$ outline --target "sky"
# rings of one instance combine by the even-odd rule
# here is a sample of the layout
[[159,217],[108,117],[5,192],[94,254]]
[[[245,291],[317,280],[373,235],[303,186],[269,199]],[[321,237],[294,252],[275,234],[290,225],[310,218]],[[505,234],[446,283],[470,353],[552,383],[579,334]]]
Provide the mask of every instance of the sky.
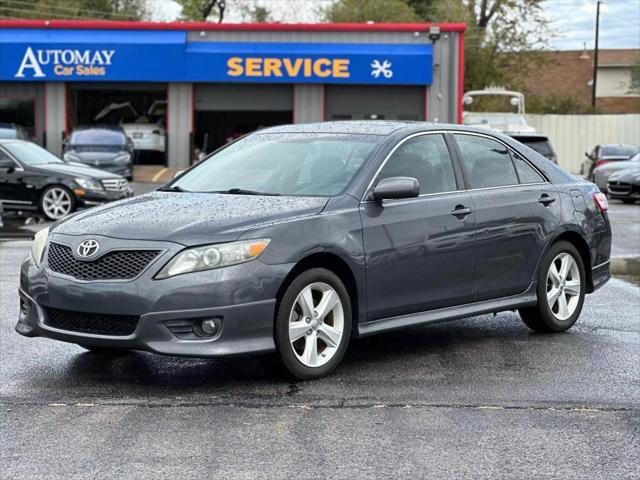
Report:
[[[544,4],[547,16],[552,22],[558,34],[549,41],[551,48],[561,50],[578,50],[583,48],[583,42],[587,43],[587,49],[594,48],[594,38],[596,7],[596,0],[547,0]],[[600,48],[640,48],[640,0],[603,0],[601,8]],[[266,6],[273,14],[274,20],[287,23],[304,22],[318,22],[318,8],[329,5],[333,0],[243,0]],[[176,20],[180,14],[180,6],[171,0],[147,0],[152,10],[152,19],[160,21]],[[230,7],[228,22],[240,22],[246,19],[239,10],[233,8],[234,0],[228,0]]]

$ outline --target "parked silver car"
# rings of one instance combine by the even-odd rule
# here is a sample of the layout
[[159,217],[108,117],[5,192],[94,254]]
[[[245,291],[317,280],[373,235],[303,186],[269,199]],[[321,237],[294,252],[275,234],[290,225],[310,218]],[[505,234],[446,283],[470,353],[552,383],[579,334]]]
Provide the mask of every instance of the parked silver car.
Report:
[[607,187],[610,176],[614,173],[632,168],[632,167],[640,165],[640,153],[637,153],[627,161],[620,161],[608,163],[601,165],[594,170],[594,180],[598,187],[603,193],[607,193],[608,187]]

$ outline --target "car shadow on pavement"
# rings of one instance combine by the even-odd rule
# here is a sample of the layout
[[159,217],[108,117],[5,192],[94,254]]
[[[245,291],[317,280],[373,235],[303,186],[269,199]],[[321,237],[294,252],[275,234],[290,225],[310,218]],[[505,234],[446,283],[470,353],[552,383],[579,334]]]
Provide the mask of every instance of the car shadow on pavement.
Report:
[[[295,383],[304,386],[323,383],[377,381],[398,376],[435,375],[447,375],[466,367],[472,369],[485,362],[492,362],[495,366],[525,371],[529,367],[526,359],[521,358],[523,342],[547,341],[550,336],[533,333],[521,324],[513,314],[504,314],[495,317],[488,315],[420,328],[398,331],[352,341],[341,365],[330,377],[313,382],[296,382],[285,374],[274,355],[211,359],[172,357],[132,351],[120,351],[105,353],[82,351],[72,357],[60,376],[44,380],[54,388],[60,388],[60,383],[74,384],[76,395],[92,395],[104,393],[114,396],[118,392],[129,397],[173,396],[191,393],[254,397],[281,397],[295,393]],[[558,334],[562,338],[571,343],[572,334]]]

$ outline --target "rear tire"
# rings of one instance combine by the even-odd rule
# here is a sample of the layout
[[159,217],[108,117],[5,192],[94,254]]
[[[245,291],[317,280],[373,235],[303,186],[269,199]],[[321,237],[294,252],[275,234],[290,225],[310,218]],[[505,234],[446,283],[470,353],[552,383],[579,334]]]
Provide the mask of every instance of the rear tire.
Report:
[[290,284],[281,299],[276,314],[274,335],[278,354],[285,369],[295,378],[303,380],[319,378],[332,372],[340,362],[347,348],[351,332],[352,316],[350,298],[346,288],[338,276],[324,268],[313,268],[302,273]]
[[524,323],[530,328],[539,332],[562,332],[571,328],[578,318],[581,312],[586,291],[586,275],[583,261],[575,246],[565,241],[561,241],[552,245],[543,258],[537,277],[537,292],[538,304],[534,307],[523,308],[518,311]]

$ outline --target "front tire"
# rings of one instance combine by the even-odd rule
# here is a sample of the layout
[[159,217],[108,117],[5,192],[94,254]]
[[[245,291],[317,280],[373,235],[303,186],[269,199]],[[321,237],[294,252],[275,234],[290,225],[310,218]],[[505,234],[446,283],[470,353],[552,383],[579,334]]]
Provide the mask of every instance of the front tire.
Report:
[[55,221],[60,219],[73,212],[76,207],[76,198],[70,190],[61,185],[53,185],[46,188],[41,195],[39,206],[40,210],[49,221]]
[[539,332],[562,332],[571,328],[578,318],[581,312],[586,291],[586,275],[583,261],[577,249],[570,243],[565,241],[554,243],[544,257],[538,274],[537,285],[537,292],[538,304],[534,307],[524,308],[519,310],[521,318],[528,327]]
[[314,268],[300,274],[289,286],[282,297],[276,314],[275,329],[275,338],[278,355],[286,370],[296,378],[304,380],[318,378],[329,374],[337,367],[345,353],[351,333],[352,317],[350,298],[346,288],[340,278],[331,271],[321,268]]

